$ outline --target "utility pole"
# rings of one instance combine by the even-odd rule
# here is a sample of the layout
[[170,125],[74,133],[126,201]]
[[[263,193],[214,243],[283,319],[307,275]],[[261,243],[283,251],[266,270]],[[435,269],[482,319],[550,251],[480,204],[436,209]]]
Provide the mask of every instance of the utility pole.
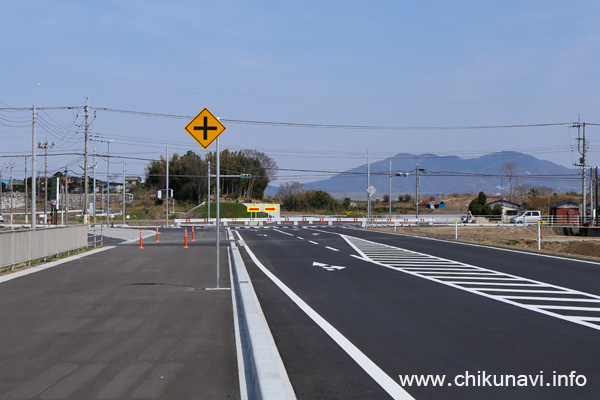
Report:
[[586,177],[587,173],[586,156],[588,146],[586,140],[586,135],[585,131],[586,127],[586,123],[581,123],[578,115],[578,122],[573,124],[572,127],[578,127],[578,151],[580,152],[581,156],[579,160],[579,164],[573,164],[576,166],[580,166],[582,169],[582,194],[581,215],[581,219],[582,223],[585,223],[587,219],[587,209],[586,205],[587,201],[586,194],[587,190],[586,185]]
[[93,217],[93,221],[95,227],[96,221],[96,175],[95,173],[97,165],[96,160],[96,150],[94,147],[94,154],[93,163],[94,161],[93,168]]
[[169,157],[168,146],[166,149],[166,228],[169,228]]
[[597,218],[598,200],[598,167],[590,168],[590,193],[591,213],[590,218],[591,216],[591,224],[596,227],[598,222]]
[[419,222],[419,187],[420,183],[419,172],[423,172],[426,170],[418,168],[418,162],[415,169],[416,173],[415,192],[416,215],[416,223],[418,226]]
[[11,196],[10,201],[10,222],[12,228],[13,222],[13,211],[14,203],[13,182],[13,174],[14,162],[9,163],[10,171],[10,192]]
[[85,123],[85,133],[84,156],[84,194],[83,217],[83,223],[86,224],[88,223],[88,160],[88,149],[89,127],[89,123],[88,119],[89,115],[89,101],[86,97],[86,104],[84,109]]
[[45,153],[45,170],[44,175],[45,179],[44,188],[44,216],[47,220],[47,206],[48,198],[47,194],[48,188],[48,149],[54,147],[54,143],[50,144],[48,142],[46,138],[46,141],[43,143],[40,142],[37,148],[44,149]]
[[65,167],[65,172],[64,176],[65,180],[65,202],[64,206],[65,212],[65,225],[69,226],[68,225],[68,210],[69,206],[68,197],[68,169],[69,168]]
[[389,199],[388,197],[389,203],[389,217],[391,220],[392,210],[391,190],[392,184],[392,163],[390,160],[389,165],[389,195],[388,193]]
[[107,227],[109,227],[110,223],[110,190],[109,177],[110,171],[109,173],[110,161],[110,141],[107,141],[107,167],[106,188],[107,188],[106,193],[107,197],[106,204],[106,217]]
[[33,115],[32,116],[32,181],[31,220],[31,226],[32,230],[36,230],[36,206],[37,184],[37,170],[36,145],[36,123],[37,117],[35,104],[32,108]]
[[3,213],[3,191],[2,176],[2,172],[0,168],[0,215],[4,214]]
[[[371,151],[367,150],[367,170],[368,168],[367,175],[368,180],[367,184],[368,190],[371,186],[370,179],[370,152]],[[366,194],[368,195],[367,204],[367,218],[370,219],[371,217],[371,193],[369,192]]]
[[28,222],[28,194],[27,175],[27,156],[24,156],[25,164],[25,174],[24,179],[25,199],[25,212],[24,210],[25,218],[25,224],[29,223]]
[[122,214],[123,226],[127,225],[126,224],[126,215],[125,217],[126,212],[126,208],[125,204],[126,204],[125,198],[126,178],[126,165],[125,158],[123,158],[123,179],[122,200]]

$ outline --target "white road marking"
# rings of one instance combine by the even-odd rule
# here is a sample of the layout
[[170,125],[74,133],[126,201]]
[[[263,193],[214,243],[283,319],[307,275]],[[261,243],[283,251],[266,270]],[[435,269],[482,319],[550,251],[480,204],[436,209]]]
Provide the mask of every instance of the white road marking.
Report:
[[318,325],[324,331],[369,375],[394,399],[401,400],[415,399],[407,392],[393,379],[388,375],[359,349],[313,309],[272,273],[260,262],[247,245],[246,250],[259,269],[268,277]]
[[336,266],[328,264],[317,262],[313,262],[313,264],[311,265],[316,266],[322,268],[328,271],[336,271],[341,270],[347,268],[343,266]]
[[[340,235],[360,256],[355,257],[382,266],[479,295],[550,316],[600,330],[600,307],[566,306],[563,302],[576,302],[584,300],[589,303],[600,303],[600,296],[530,279],[483,268],[404,249],[350,236]],[[532,304],[526,301],[535,299],[535,294],[547,294],[545,301],[553,301],[557,304]],[[597,312],[597,315],[567,315],[567,312],[579,312]],[[415,267],[415,261],[418,257],[425,266]],[[510,296],[516,292],[533,296]]]
[[319,243],[314,241],[309,240],[308,242],[312,244],[319,245]]
[[329,246],[325,246],[325,248],[330,249],[328,250],[336,251],[336,252],[340,250],[337,249]]
[[294,236],[295,235],[285,232],[282,231],[277,229],[273,229],[273,231],[278,232],[282,234],[290,236]]

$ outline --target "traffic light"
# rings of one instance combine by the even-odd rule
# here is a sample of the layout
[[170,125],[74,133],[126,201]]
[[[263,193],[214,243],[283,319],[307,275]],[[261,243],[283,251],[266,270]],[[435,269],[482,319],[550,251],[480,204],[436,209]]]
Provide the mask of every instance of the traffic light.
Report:
[[251,178],[251,174],[240,174],[240,178]]

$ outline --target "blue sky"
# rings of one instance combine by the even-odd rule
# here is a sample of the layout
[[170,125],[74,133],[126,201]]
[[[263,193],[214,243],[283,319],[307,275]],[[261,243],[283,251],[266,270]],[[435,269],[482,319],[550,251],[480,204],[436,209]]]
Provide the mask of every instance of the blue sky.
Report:
[[[151,1],[22,1],[5,3],[0,18],[1,52],[0,107],[47,107],[82,106],[89,96],[90,106],[194,117],[205,106],[222,119],[345,125],[409,127],[571,123],[580,115],[583,122],[600,123],[599,99],[600,41],[600,4],[594,1],[438,1],[420,2],[398,1]],[[575,150],[577,130],[564,126],[511,129],[427,130],[387,130],[300,128],[229,123],[221,138],[221,149],[258,148],[273,158],[282,169],[343,171],[365,162],[368,148],[374,161],[399,153],[429,153],[473,157],[501,150],[520,151],[570,167],[579,157]],[[184,130],[188,120],[123,114],[98,110],[92,124],[93,137],[113,140],[111,155],[128,157],[128,173],[143,174],[147,159],[157,159],[169,145],[171,152],[205,152]],[[80,175],[82,162],[77,155],[59,155],[83,150],[82,110],[41,112],[44,123],[38,127],[38,139],[55,143],[48,161],[51,172],[68,168]],[[30,112],[1,111],[0,116],[0,167],[4,177],[11,162],[21,176],[24,160],[17,155],[31,154]],[[587,134],[590,140],[589,165],[599,165],[599,127],[588,125]],[[311,181],[323,176],[304,172],[281,171],[276,185],[289,180]],[[105,155],[107,144],[95,141],[91,146]],[[122,171],[122,162],[113,159],[113,171]],[[99,160],[99,174],[105,172],[105,160]]]

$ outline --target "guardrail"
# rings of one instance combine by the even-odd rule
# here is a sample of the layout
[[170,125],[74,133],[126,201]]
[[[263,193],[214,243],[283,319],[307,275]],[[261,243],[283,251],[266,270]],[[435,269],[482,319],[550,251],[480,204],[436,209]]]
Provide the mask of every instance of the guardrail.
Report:
[[[485,227],[498,226],[533,226],[537,223],[515,224],[498,216],[475,216],[467,223],[462,221],[461,215],[449,215],[430,215],[417,218],[409,215],[402,215],[387,217],[360,218],[328,216],[324,217],[310,216],[297,217],[247,218],[221,218],[221,224],[225,226],[232,225],[241,225],[290,224],[296,225],[301,224],[359,224],[364,227],[383,226],[391,227],[416,226],[456,226],[481,226]],[[177,225],[216,225],[216,218],[194,218],[190,219],[176,219],[172,221]],[[582,226],[573,222],[568,223],[547,217],[543,217],[542,226],[569,227]]]
[[[416,219],[415,217],[409,218],[359,218],[337,217],[282,217],[278,218],[220,218],[221,224],[226,226],[234,224],[253,225],[260,225],[272,223],[275,224],[281,224],[285,223],[290,224],[297,225],[301,223],[307,224],[324,223],[331,225],[335,223],[352,223],[365,225],[376,224],[387,224],[393,226],[395,223],[399,225],[404,224],[408,225],[413,224],[433,224],[433,219],[428,217]],[[201,224],[213,225],[216,224],[216,218],[206,218],[202,219],[177,219],[173,222],[178,225]]]
[[76,250],[88,246],[87,225],[78,225],[76,226],[45,228],[33,230],[16,230],[0,232],[0,267],[13,266],[17,264]]

